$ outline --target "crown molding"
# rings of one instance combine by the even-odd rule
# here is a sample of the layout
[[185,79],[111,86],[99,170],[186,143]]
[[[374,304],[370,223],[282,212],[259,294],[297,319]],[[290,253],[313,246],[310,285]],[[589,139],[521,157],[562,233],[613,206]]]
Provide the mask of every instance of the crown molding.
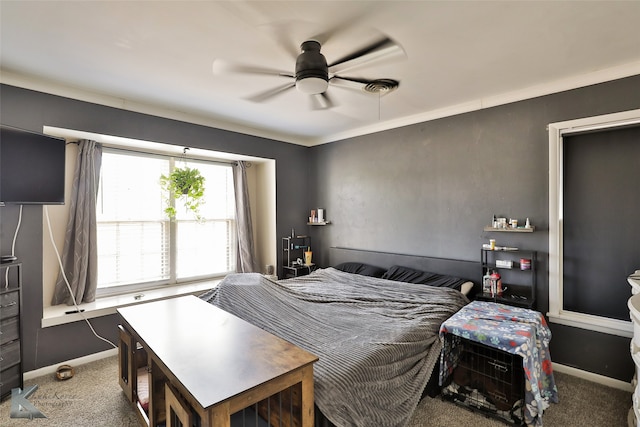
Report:
[[566,78],[496,95],[478,99],[467,102],[398,119],[378,123],[372,126],[367,126],[340,133],[329,135],[315,140],[313,145],[317,145],[379,132],[442,118],[498,106],[561,92],[619,79],[636,75],[640,75],[640,60],[631,63]]
[[186,122],[278,141],[300,145],[309,147],[385,131],[397,128],[520,101],[574,89],[640,74],[640,60],[618,66],[540,84],[514,91],[507,92],[409,116],[385,121],[374,124],[320,137],[304,137],[261,129],[182,111],[178,111],[155,105],[147,104],[68,86],[7,71],[0,73],[0,83],[11,85],[65,97],[112,107]]

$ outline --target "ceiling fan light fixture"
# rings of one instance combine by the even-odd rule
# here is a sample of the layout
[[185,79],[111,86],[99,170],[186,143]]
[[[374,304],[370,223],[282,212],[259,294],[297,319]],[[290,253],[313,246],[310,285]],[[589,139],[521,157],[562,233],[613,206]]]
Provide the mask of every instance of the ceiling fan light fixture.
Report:
[[324,93],[327,89],[328,85],[328,81],[318,77],[308,77],[296,81],[296,89],[303,93],[312,95]]
[[321,47],[320,43],[314,40],[309,40],[301,43],[301,49],[302,53],[297,57],[296,62],[295,74],[296,82],[296,88],[301,92],[307,94],[317,94],[324,93],[328,86],[328,68],[326,59],[320,51]]

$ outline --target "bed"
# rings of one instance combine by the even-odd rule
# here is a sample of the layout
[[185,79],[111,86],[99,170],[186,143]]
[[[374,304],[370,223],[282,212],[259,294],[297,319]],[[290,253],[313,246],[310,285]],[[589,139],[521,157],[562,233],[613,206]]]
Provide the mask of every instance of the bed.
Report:
[[[380,267],[357,260],[338,262],[332,267],[317,270],[308,276],[275,281],[258,274],[233,274],[226,277],[218,287],[204,294],[201,298],[318,356],[314,371],[318,425],[355,426],[406,426],[423,394],[437,364],[441,348],[438,332],[442,323],[470,301],[460,290],[469,279],[436,273],[396,264]],[[390,257],[392,263],[400,260]],[[470,275],[470,270],[461,276]],[[412,280],[422,283],[407,283]]]

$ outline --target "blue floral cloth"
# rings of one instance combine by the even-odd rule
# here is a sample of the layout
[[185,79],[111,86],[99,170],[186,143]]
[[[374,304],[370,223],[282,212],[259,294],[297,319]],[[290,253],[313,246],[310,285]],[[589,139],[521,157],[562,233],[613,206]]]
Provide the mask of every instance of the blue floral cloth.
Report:
[[525,421],[528,426],[542,426],[542,415],[545,409],[549,407],[550,402],[558,403],[558,395],[553,374],[549,346],[551,333],[543,316],[537,311],[490,302],[473,301],[443,323],[440,329],[440,338],[443,343],[441,357],[439,381],[441,386],[456,367],[460,349],[455,340],[446,340],[445,335],[450,334],[504,351],[522,356],[526,380],[525,397]]

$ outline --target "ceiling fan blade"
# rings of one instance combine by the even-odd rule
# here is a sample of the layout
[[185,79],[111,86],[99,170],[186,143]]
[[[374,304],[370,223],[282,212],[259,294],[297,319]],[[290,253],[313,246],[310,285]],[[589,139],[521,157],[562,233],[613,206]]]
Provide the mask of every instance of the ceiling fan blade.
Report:
[[268,100],[278,95],[279,95],[288,90],[295,87],[295,82],[291,82],[286,84],[285,84],[251,96],[244,99],[254,102],[263,102]]
[[333,108],[335,105],[334,103],[326,92],[318,94],[310,95],[311,105],[312,110],[321,110]]
[[295,43],[291,38],[293,26],[293,21],[289,20],[275,20],[269,10],[269,6],[260,2],[242,1],[223,1],[217,3],[249,27],[253,29],[257,29],[267,34],[270,38],[274,40],[279,47],[295,59],[300,52],[299,44]]
[[389,59],[397,57],[404,57],[405,53],[401,46],[388,37],[385,37],[372,44],[350,54],[329,65],[329,72],[333,74],[375,62]]
[[360,79],[350,78],[346,77],[334,76],[329,79],[329,84],[339,87],[349,89],[365,92],[365,88],[371,81]]
[[322,32],[314,34],[313,36],[308,38],[317,41],[324,45],[330,40],[334,38],[338,37],[343,33],[347,32],[357,25],[357,21],[362,20],[363,16],[361,15],[358,15],[345,19]]
[[323,31],[315,33],[311,37],[307,37],[318,41],[323,45],[330,41],[333,42],[339,39],[344,39],[355,34],[362,34],[363,28],[367,31],[376,30],[370,26],[370,22],[379,20],[376,18],[386,17],[395,6],[390,2],[374,2],[375,4],[364,10],[357,5],[354,9],[348,5],[341,5],[339,12],[332,17],[332,25],[328,27],[323,28]]
[[290,22],[277,22],[279,23],[268,24],[261,27],[265,30],[281,49],[287,53],[294,61],[300,53],[300,45],[291,39],[292,29],[295,25]]
[[367,94],[373,94],[379,96],[384,96],[398,89],[400,82],[396,80],[383,78],[381,79],[367,80],[347,77],[333,76],[329,81],[329,83],[336,87],[352,90]]
[[293,78],[294,76],[292,73],[279,70],[236,63],[217,58],[213,63],[212,68],[213,74],[217,75],[233,73],[253,74],[266,75],[272,75]]

